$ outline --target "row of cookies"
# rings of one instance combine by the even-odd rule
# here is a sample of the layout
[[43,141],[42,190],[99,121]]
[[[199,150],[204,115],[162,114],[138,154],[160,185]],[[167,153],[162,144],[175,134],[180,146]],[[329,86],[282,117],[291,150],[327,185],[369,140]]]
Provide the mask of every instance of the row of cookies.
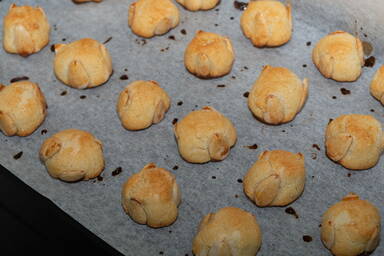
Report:
[[[259,159],[246,175],[244,179],[244,190],[248,197],[255,201],[256,204],[262,206],[284,205],[288,204],[297,198],[301,193],[304,187],[305,174],[303,157],[299,154],[296,155],[277,151],[278,152],[266,152],[261,155]],[[50,174],[54,177],[69,181],[74,181],[80,179],[87,179],[95,177],[102,171],[104,164],[101,142],[96,139],[87,133],[79,131],[70,130],[61,132],[46,140],[42,146],[40,154],[42,159],[45,163]],[[134,216],[138,210],[131,214],[129,208],[125,207],[129,214]],[[205,109],[209,114],[213,114],[213,110]],[[287,166],[294,167],[293,171],[288,168],[281,168]],[[173,200],[179,201],[179,196],[175,196]],[[69,157],[68,154],[74,153],[77,155]],[[203,118],[203,120],[211,120],[215,118]],[[264,168],[264,165],[275,168]],[[190,118],[197,121],[200,118]],[[284,161],[290,162],[284,166]],[[180,194],[176,190],[175,195]],[[202,152],[205,156],[207,152]],[[219,153],[219,157],[224,156]],[[352,121],[352,123],[361,123]]]
[[[375,250],[379,243],[380,237],[380,225],[381,219],[378,209],[368,201],[360,199],[356,194],[350,193],[339,202],[333,205],[323,214],[321,228],[321,239],[324,245],[335,255],[362,255],[368,254]],[[230,207],[225,207],[214,213],[210,213],[203,218],[199,226],[193,241],[193,252],[196,256],[233,255],[252,256],[256,255],[261,246],[262,240],[262,234],[261,229],[255,217],[250,213],[238,208]]]
[[[129,177],[123,186],[122,193],[122,205],[124,210],[135,222],[157,228],[171,225],[176,219],[178,215],[178,207],[181,201],[181,192],[174,175],[165,169],[157,167],[153,162],[145,166],[141,171]],[[325,246],[336,255],[356,255],[374,250],[379,244],[381,218],[378,209],[368,201],[360,200],[357,195],[349,194],[341,202],[334,205],[325,212],[323,216],[321,231],[321,238]],[[304,189],[305,175],[304,158],[300,153],[294,154],[286,151],[277,150],[263,152],[253,166],[249,169],[244,178],[244,193],[259,206],[284,206],[297,199]],[[221,255],[220,252],[230,249],[232,255],[252,256],[256,254],[261,245],[261,230],[255,217],[251,214],[238,208],[227,207],[220,210],[216,214],[211,213],[204,217],[199,226],[198,232],[193,242],[193,251],[197,256],[204,255]],[[50,174],[54,177],[69,181],[74,181],[80,179],[87,179],[97,176],[104,166],[101,142],[88,133],[80,130],[65,130],[54,135],[43,143],[40,152],[40,157],[45,163]],[[344,220],[339,221],[342,215]]]
[[[363,44],[359,38],[342,31],[336,31],[321,39],[313,49],[312,58],[314,63],[322,74],[327,78],[331,78],[337,81],[354,81],[360,76],[364,62]],[[56,45],[55,49],[58,53],[61,47],[67,49],[55,61],[55,70],[60,80],[67,84],[84,83],[84,79],[94,80],[89,87],[99,85],[107,81],[112,70],[110,57],[105,47],[99,46],[94,42],[80,40],[66,46],[62,44]],[[279,46],[289,41],[292,31],[292,18],[290,5],[286,6],[275,0],[263,0],[259,1],[251,1],[241,17],[241,26],[245,35],[249,38],[256,47],[270,47]],[[25,57],[39,51],[48,44],[50,28],[45,12],[41,7],[19,6],[12,4],[8,13],[4,18],[3,44],[6,51],[10,53],[17,53]],[[235,56],[231,41],[226,37],[213,33],[198,31],[186,49],[184,59],[185,66],[192,73],[200,77],[218,77],[228,74],[232,67]],[[150,0],[141,0],[131,5],[129,13],[129,23],[134,33],[144,37],[151,37],[156,32],[162,34],[168,32],[170,24],[178,23],[178,15],[174,16],[173,12],[178,8],[169,0],[154,1]],[[103,63],[98,63],[98,58],[101,54]],[[97,77],[87,77],[93,73]],[[83,86],[72,85],[78,89]],[[216,2],[210,8],[214,7],[218,3]],[[137,11],[141,15],[134,15]],[[86,54],[86,47],[90,48]],[[380,88],[381,95],[384,89]],[[101,66],[98,71],[96,66]],[[78,63],[74,61],[75,56]]]
[[[303,193],[305,182],[305,175],[304,158],[302,154],[294,154],[286,151],[277,150],[263,152],[244,177],[244,190],[247,196],[259,206],[284,206],[290,204]],[[65,130],[54,135],[45,141],[41,147],[40,156],[51,176],[67,181],[87,180],[98,176],[104,168],[104,160],[102,148],[102,143],[86,131],[73,130]],[[192,112],[180,121],[181,126],[175,128],[175,134],[181,156],[189,162],[198,163],[223,160],[229,154],[229,148],[236,142],[236,133],[229,120],[212,108],[208,107]],[[383,135],[379,123],[370,116],[354,115],[344,115],[335,120],[333,124],[328,125],[326,139],[327,155],[332,159],[351,169],[359,169],[372,167],[378,160],[380,152],[383,148]],[[338,137],[334,143],[328,143],[336,136],[345,136],[349,139],[354,138],[354,145],[344,145],[344,141]],[[349,150],[338,156],[335,151],[340,148],[344,149],[345,147]],[[367,140],[371,141],[371,145],[366,146]],[[227,138],[231,139],[231,144],[227,144]],[[365,129],[364,125],[369,125],[369,129]],[[206,119],[209,115],[213,119]],[[340,159],[335,159],[336,155]]]
[[[266,123],[277,124],[291,121],[303,105],[307,96],[308,82],[305,78],[302,84],[294,74],[286,69],[274,69],[266,67],[251,92],[249,99],[249,106],[255,116]],[[61,44],[54,45],[56,55],[54,63],[55,74],[62,82],[72,87],[80,89],[95,87],[104,83],[108,80],[112,72],[112,60],[105,46],[92,39],[82,39],[67,45]],[[361,74],[361,63],[363,59],[361,41],[351,35],[344,32],[335,32],[322,39],[313,50],[313,60],[323,74],[337,80],[354,80]],[[234,53],[229,39],[213,33],[198,31],[195,37],[187,47],[185,53],[185,66],[192,73],[200,77],[216,77],[224,75],[230,72],[234,59]],[[48,26],[44,13],[40,7],[36,9],[24,6],[20,7],[11,4],[10,11],[5,20],[4,39],[4,45],[6,49],[12,46],[16,49],[28,49],[27,45],[16,46],[8,42],[20,42],[11,38],[10,33],[17,28],[25,28],[29,25],[38,25],[37,27],[46,29],[37,33],[28,33],[38,38],[42,38],[39,34],[47,33]],[[382,73],[378,71],[371,86],[372,93],[376,98],[380,98],[384,92]],[[280,2],[267,1],[263,4],[280,4]],[[30,23],[23,26],[16,25],[27,21]],[[347,51],[338,51],[339,48],[347,49]],[[42,41],[47,42],[47,34]],[[356,60],[349,63],[345,60]],[[39,22],[46,26],[38,26]],[[26,40],[20,40],[21,44]],[[31,17],[36,18],[35,22]]]
[[[106,82],[112,73],[112,61],[107,48],[103,45],[92,39],[85,38],[71,43],[67,45],[63,44],[55,44],[54,49],[56,54],[54,62],[54,70],[57,77],[65,84],[78,89],[83,89],[98,86]],[[7,15],[4,18],[4,34],[3,41],[4,49],[10,53],[17,53],[23,56],[27,56],[31,54],[39,51],[48,44],[50,27],[46,15],[41,7],[34,8],[29,6],[18,6],[12,4]],[[234,59],[234,54],[231,43],[229,39],[216,34],[199,31],[187,48],[185,52],[185,64],[187,69],[198,76],[203,77],[215,77],[225,75],[231,70]]]
[[[291,121],[303,105],[307,96],[308,84],[306,78],[301,85],[297,77],[288,70],[281,68],[271,68],[267,66],[251,91],[249,99],[249,106],[254,115],[259,119],[269,124],[278,124]],[[107,81],[112,71],[112,62],[106,47],[91,39],[83,39],[67,45],[55,45],[55,73],[60,80],[73,87],[81,89],[97,86]],[[324,75],[339,81],[355,81],[361,73],[361,67],[363,60],[362,42],[357,38],[347,33],[338,31],[327,36],[318,42],[313,51],[313,59],[315,64]],[[216,34],[199,31],[187,48],[185,54],[185,62],[187,69],[198,76],[205,77],[213,77],[220,76],[229,72],[233,62],[234,56],[230,40]],[[30,47],[26,42],[40,42],[37,46],[47,43],[48,35],[42,37],[42,34],[48,34],[49,28],[44,12],[41,8],[21,7],[11,5],[9,14],[4,20],[4,47],[11,50],[25,49],[19,53],[25,54]],[[130,111],[126,111],[131,102],[127,98],[129,90],[127,88],[119,101],[118,111],[124,126],[130,129],[142,129],[148,127],[151,121],[155,123],[160,121],[169,107],[169,101],[164,93],[162,98],[150,113],[156,112],[154,120],[145,120],[147,124],[135,127],[127,124]],[[253,8],[260,17],[274,6],[278,10],[283,10],[281,2],[273,1],[258,1],[252,3],[244,14],[245,17]],[[376,74],[371,84],[371,94],[380,101],[384,92],[383,79],[383,67]],[[5,121],[9,125],[10,115],[3,114]],[[337,153],[331,153],[330,157],[338,161],[342,156],[332,156]],[[17,38],[25,38],[22,40],[10,40],[18,34]],[[27,35],[41,40],[28,40]],[[285,9],[290,16],[290,6]],[[350,144],[346,139],[345,147]],[[268,26],[274,22],[266,22]],[[347,149],[338,149],[336,151],[342,151]],[[380,146],[376,150],[381,151]],[[282,16],[281,12],[278,16]]]
[[[241,17],[240,25],[245,36],[250,39],[254,46],[259,47],[273,47],[280,46],[288,42],[292,36],[292,16],[290,3],[285,7],[281,2],[274,0],[261,0],[257,1],[250,1],[246,9]],[[343,31],[337,31],[330,34],[319,41],[313,51],[312,56],[314,63],[322,74],[327,78],[331,78],[337,81],[354,81],[361,75],[361,68],[364,63],[362,42],[357,38]],[[143,37],[150,37],[163,34],[178,25],[179,16],[176,6],[169,0],[156,1],[150,0],[140,0],[131,4],[129,11],[129,25],[134,33]],[[232,47],[229,40],[222,39],[222,45],[226,45],[227,51],[218,43],[219,37],[215,39],[213,35],[206,35],[204,39],[202,34],[200,41],[196,40],[196,46],[186,51],[185,63],[188,70],[200,77],[217,77],[227,74],[230,70],[231,65],[233,61],[233,54]],[[210,74],[209,69],[224,69],[224,71]],[[203,1],[195,0],[190,0],[199,6]],[[190,52],[195,52],[193,57],[187,58]],[[217,4],[216,0],[214,5],[210,6],[211,9]],[[179,1],[185,4],[189,1]],[[141,15],[135,15],[136,12]]]
[[[82,89],[98,86],[106,82],[112,73],[112,60],[107,48],[102,44],[93,39],[85,38],[69,44],[56,44],[54,48],[56,53],[54,64],[54,71],[59,80],[73,88]],[[301,83],[293,73],[286,69],[270,69],[267,65],[258,81],[261,86],[255,86],[252,91],[264,91],[262,101],[267,97],[272,102],[266,106],[260,102],[251,105],[252,112],[259,118],[264,112],[268,112],[268,105],[278,107],[280,112],[287,108],[287,116],[283,118],[282,113],[277,113],[279,120],[274,121],[269,118],[260,118],[266,122],[274,124],[290,122],[304,104],[308,89],[308,80],[306,79]],[[216,77],[224,75],[230,72],[234,59],[234,54],[229,39],[213,33],[198,31],[195,37],[186,48],[184,62],[188,70],[199,77]],[[336,79],[346,74],[343,70],[348,70],[354,74],[345,76],[343,82],[347,79],[357,79],[361,72],[361,65],[350,65],[346,62],[344,56],[340,59],[330,53],[325,57],[319,57],[319,49],[323,44],[322,40],[329,41],[342,47],[348,48],[355,42],[361,42],[345,32],[335,32],[320,41],[313,51],[314,61],[322,72],[324,66],[329,69],[333,64],[338,68],[332,68],[332,72],[324,71],[325,76],[329,76]],[[384,93],[384,65],[376,73],[370,87],[371,94],[380,101]],[[285,95],[285,101],[293,103],[286,106],[281,106],[282,102],[278,102],[280,97],[273,94]],[[340,44],[335,37],[347,37],[350,43]],[[328,63],[321,58],[332,60],[336,64]],[[286,80],[286,86],[281,80]],[[294,92],[287,94],[290,89]],[[255,94],[251,93],[251,98]],[[289,99],[293,97],[298,99]]]
[[[40,7],[23,6],[19,6],[12,4],[9,9],[8,13],[4,18],[3,44],[6,51],[10,53],[16,53],[25,56],[38,52],[48,44],[49,40],[50,26],[44,10]],[[128,22],[133,32],[143,37],[150,37],[163,34],[179,24],[179,12],[177,8],[171,0],[141,0],[131,4],[129,9]],[[191,10],[206,10],[215,7],[219,2],[219,0],[202,1],[186,0],[177,0],[180,4]],[[92,1],[97,2],[101,2],[101,0],[74,0],[74,2],[79,3]]]
[[[274,0],[261,0],[257,1],[250,1],[241,18],[240,25],[245,36],[250,39],[255,47],[273,47],[280,46],[288,42],[292,35],[292,17],[290,4],[284,6],[281,2]],[[312,57],[315,64],[319,70],[325,77],[340,81],[354,81],[361,75],[361,68],[364,63],[362,42],[357,38],[343,31],[336,31],[321,39],[313,50]],[[200,77],[218,77],[229,73],[233,64],[234,56],[232,45],[229,39],[212,33],[204,33],[199,31],[185,52],[185,65],[190,72]],[[175,5],[169,0],[164,1],[140,0],[131,4],[129,11],[129,25],[134,33],[143,37],[150,37],[163,34],[178,25],[179,16]],[[179,0],[187,9],[192,10],[209,9],[214,7],[219,1],[205,1],[206,6],[202,8],[203,2],[199,0]],[[137,11],[140,15],[134,15]]]
[[[179,3],[185,8],[188,10],[192,11],[207,10],[214,8],[215,6],[219,4],[220,0],[204,0],[206,1],[200,0],[175,0]],[[100,2],[103,0],[73,0],[73,2],[77,3],[94,2]]]
[[[321,239],[325,246],[335,255],[358,255],[371,252],[379,245],[381,226],[381,219],[379,211],[374,205],[365,200],[360,200],[356,194],[350,193],[339,202],[333,205],[323,214],[321,228]],[[176,181],[175,176],[165,169],[157,167],[153,162],[145,166],[141,171],[129,177],[123,186],[122,193],[122,205],[125,211],[135,222],[157,228],[170,225],[176,220],[178,213],[177,208],[181,200],[181,193]],[[244,193],[259,206],[279,206],[288,204],[297,198],[304,188],[305,172],[303,155],[277,150],[263,152],[256,163],[249,169],[244,180]],[[197,256],[204,256],[224,255],[229,251],[231,255],[254,256],[261,247],[262,235],[261,229],[255,217],[250,213],[238,208],[226,207],[215,213],[210,213],[203,218],[193,241],[193,253]]]
[[[367,115],[350,114],[341,116],[330,122],[327,127],[325,137],[326,152],[329,158],[347,168],[358,170],[371,168],[377,163],[384,148],[384,137],[381,124],[374,117]],[[223,160],[229,153],[237,138],[236,130],[232,122],[212,107],[204,107],[200,110],[191,112],[173,126],[180,154],[187,161],[193,163],[202,163]],[[292,120],[305,101],[306,95],[306,88],[295,75],[286,69],[267,66],[263,71],[253,87],[248,98],[248,104],[250,109],[258,119],[271,124],[278,124]],[[47,114],[47,106],[45,98],[38,85],[29,81],[20,81],[7,86],[0,85],[0,129],[6,136],[27,136],[34,132],[43,122]],[[167,93],[154,81],[136,81],[125,87],[119,96],[116,109],[122,125],[129,130],[141,130],[161,121],[170,107],[170,99]],[[280,90],[266,86],[274,83],[283,85]]]
[[[290,40],[292,32],[292,21],[291,8],[290,3],[286,6],[280,2],[275,0],[263,0],[261,1],[253,1],[249,2],[248,6],[241,18],[241,27],[246,37],[250,39],[253,44],[258,47],[270,46],[279,46],[284,44]],[[164,34],[175,27],[179,24],[179,12],[175,4],[170,0],[139,0],[131,4],[129,8],[128,23],[134,33],[142,37],[151,37]],[[219,2],[219,0],[201,1],[203,0],[176,0],[187,9],[192,11],[213,9]]]

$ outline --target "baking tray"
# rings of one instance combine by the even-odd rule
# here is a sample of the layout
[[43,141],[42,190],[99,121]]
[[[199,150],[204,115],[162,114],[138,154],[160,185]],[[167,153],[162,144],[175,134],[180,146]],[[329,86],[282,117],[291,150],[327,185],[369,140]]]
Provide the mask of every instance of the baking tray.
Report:
[[[127,24],[129,0],[106,0],[99,4],[91,3],[76,5],[70,1],[34,0],[0,1],[0,17],[4,16],[11,3],[43,6],[52,27],[50,44],[68,42],[89,36],[102,42],[112,37],[106,45],[113,59],[114,74],[105,85],[89,90],[74,90],[60,83],[54,75],[52,65],[54,54],[48,46],[38,53],[26,58],[0,51],[0,83],[7,84],[13,77],[26,76],[38,83],[45,95],[49,106],[47,119],[35,133],[26,138],[0,136],[0,163],[41,194],[45,196],[95,234],[126,255],[191,255],[192,240],[202,216],[226,206],[240,207],[256,215],[263,233],[262,247],[258,255],[328,255],[329,253],[321,243],[319,229],[322,213],[349,192],[354,192],[375,204],[383,214],[384,183],[383,158],[374,168],[364,171],[349,171],[334,163],[325,156],[323,143],[325,128],[330,118],[349,113],[371,114],[383,123],[383,106],[369,95],[369,83],[375,71],[382,63],[382,54],[384,50],[383,6],[380,0],[359,1],[309,0],[292,0],[294,27],[292,40],[282,47],[260,49],[253,47],[241,32],[239,21],[242,12],[234,8],[232,0],[221,1],[218,7],[209,11],[189,12],[180,7],[181,21],[179,26],[163,36],[144,40],[132,34]],[[296,210],[299,218],[287,214],[284,207],[258,208],[243,194],[241,179],[263,150],[281,149],[304,153],[308,179],[303,195],[290,206]],[[177,221],[169,227],[154,229],[135,223],[123,212],[120,201],[121,187],[128,177],[150,162],[174,172],[183,194]],[[91,181],[68,184],[51,178],[39,160],[38,153],[42,141],[57,132],[69,128],[89,130],[104,143],[106,166],[101,178]],[[173,120],[205,105],[213,106],[233,121],[238,131],[238,141],[226,160],[219,162],[203,164],[190,164],[182,160],[178,152],[172,129]],[[242,94],[249,91],[264,65],[288,67],[302,78],[307,77],[310,82],[308,100],[303,109],[292,122],[278,126],[265,125],[255,119],[247,107],[247,100]],[[323,78],[311,61],[311,52],[315,42],[328,33],[337,30],[358,33],[361,39],[372,44],[376,61],[374,68],[364,68],[362,76],[355,83],[340,83]],[[130,132],[121,126],[115,110],[118,94],[128,83],[138,79],[158,81],[172,99],[171,108],[162,122],[142,131]],[[229,36],[233,42],[236,58],[232,73],[219,79],[201,80],[188,73],[183,66],[183,50],[199,29]],[[382,243],[372,255],[384,255],[384,247]],[[312,236],[313,242],[303,242],[303,235]],[[118,166],[124,170],[118,175],[111,175]],[[349,90],[351,94],[341,94],[341,87]],[[22,151],[22,156],[16,160],[13,156]],[[255,144],[259,147],[253,150],[246,147]],[[122,75],[127,75],[129,80],[120,80]]]

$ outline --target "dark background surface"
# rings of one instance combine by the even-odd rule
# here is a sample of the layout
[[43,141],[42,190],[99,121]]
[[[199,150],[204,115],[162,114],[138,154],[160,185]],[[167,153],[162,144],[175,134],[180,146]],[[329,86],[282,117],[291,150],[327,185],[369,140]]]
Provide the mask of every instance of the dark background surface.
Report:
[[88,255],[122,255],[88,230],[57,207],[52,202],[35,191],[12,174],[2,166],[0,164],[0,224],[1,228],[0,235],[1,255],[20,255],[27,254],[31,255],[35,254],[40,255],[77,255],[81,254]]

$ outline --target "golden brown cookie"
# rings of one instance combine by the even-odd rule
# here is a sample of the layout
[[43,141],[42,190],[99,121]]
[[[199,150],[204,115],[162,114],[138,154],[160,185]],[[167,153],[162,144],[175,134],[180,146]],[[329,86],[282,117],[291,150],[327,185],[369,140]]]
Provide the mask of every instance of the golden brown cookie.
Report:
[[85,131],[74,129],[69,129],[58,132],[43,142],[40,151],[40,158],[45,165],[49,173],[53,178],[57,178],[64,181],[72,182],[80,180],[88,180],[97,177],[101,173],[104,168],[104,160],[102,143],[98,140],[90,133]]
[[281,67],[272,67],[267,65],[264,68],[259,77],[253,86],[248,97],[248,106],[254,115],[260,120],[269,124],[280,124],[288,122],[294,119],[296,115],[302,108],[307,98],[308,92],[308,82],[307,78],[302,81],[292,72],[289,69]]
[[360,39],[344,31],[336,31],[322,38],[315,46],[312,53],[312,60],[324,77],[333,79],[334,80],[342,82],[349,82],[357,80],[362,71],[362,67],[364,64],[364,56],[362,44]]
[[206,10],[212,9],[213,8],[217,5],[219,4],[220,0],[175,0],[185,8],[191,11]]
[[303,192],[305,184],[305,175],[304,156],[300,153],[295,154],[287,151],[279,150],[274,150],[272,151],[265,151],[260,155],[258,159],[248,171],[244,178],[243,184],[245,194],[260,207],[271,206],[284,206],[289,204],[298,198]]
[[384,138],[381,123],[372,116],[368,115],[352,114],[347,115],[342,115],[330,122],[327,127],[325,135],[325,143],[327,156],[334,161],[349,169],[360,170],[370,168],[376,165],[383,150],[384,146]]
[[281,2],[274,0],[260,0],[256,1],[250,1],[246,10],[244,11],[240,22],[244,35],[251,40],[254,46],[259,47],[274,47],[282,45],[286,43],[290,40],[292,32],[292,22],[291,7],[289,3],[286,7]]
[[175,124],[174,131],[177,141],[180,154],[187,161],[193,163],[204,163],[210,161],[220,161],[224,159],[229,155],[230,149],[235,143],[237,138],[236,130],[231,121],[215,109],[209,106],[201,108],[203,109],[191,112],[180,121]]
[[384,65],[382,65],[377,71],[374,76],[371,82],[370,87],[370,92],[374,98],[375,98],[381,102],[383,105],[384,103]]
[[68,86],[78,89],[83,89],[95,87],[103,84],[108,80],[112,73],[112,61],[108,51],[104,45],[93,39],[86,38],[67,44],[55,44],[55,51],[54,70],[58,79]]
[[356,194],[350,193],[339,202],[331,206],[324,214],[322,218],[321,231],[321,239],[324,245],[336,256],[351,256],[366,255],[375,250],[379,243],[381,226],[380,227],[381,219],[379,211],[373,204],[368,201],[359,199],[360,198]]
[[103,1],[101,0],[71,0],[75,3],[79,3],[92,2],[98,2],[96,3]]
[[219,77],[227,74],[231,71],[235,56],[230,39],[214,33],[205,32],[200,30],[198,31],[193,39],[186,48],[184,56],[184,62],[188,71],[197,76],[203,78],[210,78]]
[[122,195],[122,205],[126,213],[136,222],[140,224],[145,224],[153,228],[157,228],[171,225],[176,219],[178,215],[178,206],[181,200],[181,193],[175,177],[172,173],[162,168],[157,167],[154,163],[149,163],[139,172],[131,176],[123,186]]
[[8,86],[0,85],[0,129],[5,135],[10,136],[16,135],[19,136],[27,136],[33,133],[43,122],[47,114],[46,110],[47,106],[45,98],[38,85],[29,81],[22,81],[18,82],[14,82]]
[[156,35],[161,35],[166,33],[170,30],[175,27],[179,24],[179,11],[175,4],[170,0],[139,0],[132,3],[129,8],[128,20],[128,24],[134,34],[143,37],[148,38],[152,37]]
[[136,81],[128,85],[120,94],[117,105],[117,111],[123,126],[129,130],[139,130],[144,129],[152,125],[160,122],[164,117],[170,106],[170,99],[167,93],[154,81]]
[[255,256],[260,248],[262,237],[261,230],[255,216],[248,212],[239,208],[231,207],[225,207],[214,213],[210,213],[203,218],[198,228],[198,232],[193,241],[193,253],[197,256],[232,256],[236,255],[241,256]]
[[25,57],[39,51],[47,45],[49,41],[50,26],[44,11],[41,7],[21,6],[16,6],[16,4],[12,4],[7,14],[4,18],[3,25],[3,45],[6,52],[18,54]]

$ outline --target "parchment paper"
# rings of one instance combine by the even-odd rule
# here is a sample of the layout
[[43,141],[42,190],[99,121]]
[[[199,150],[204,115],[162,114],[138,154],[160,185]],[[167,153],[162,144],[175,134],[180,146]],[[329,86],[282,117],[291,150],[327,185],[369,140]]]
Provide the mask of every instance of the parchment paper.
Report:
[[[8,84],[13,77],[26,76],[41,86],[49,106],[47,119],[33,135],[25,138],[0,136],[0,162],[22,180],[47,197],[90,230],[126,255],[191,255],[192,240],[202,216],[226,206],[240,207],[256,215],[263,233],[262,247],[258,255],[331,255],[321,243],[319,226],[323,212],[331,205],[337,202],[349,192],[354,192],[376,205],[383,215],[384,182],[383,159],[372,169],[365,171],[349,171],[329,160],[324,153],[324,132],[329,119],[348,113],[371,114],[383,123],[383,106],[369,95],[369,83],[376,69],[382,64],[384,46],[383,5],[381,0],[336,0],[292,0],[293,7],[294,29],[292,40],[281,48],[257,49],[242,34],[239,23],[242,12],[234,8],[232,0],[222,0],[218,7],[210,11],[188,12],[178,5],[181,13],[181,24],[164,36],[143,40],[132,33],[127,24],[127,16],[130,0],[106,0],[99,4],[91,3],[76,5],[69,0],[22,0],[16,1],[2,0],[0,4],[0,16],[4,17],[11,3],[43,6],[52,26],[50,44],[74,41],[88,36],[103,42],[112,37],[106,45],[112,55],[114,72],[109,82],[98,88],[82,91],[69,88],[55,79],[52,66],[54,55],[48,46],[40,52],[27,58],[0,52],[0,83]],[[298,219],[285,213],[285,207],[258,208],[244,195],[241,184],[237,180],[242,177],[263,150],[282,149],[294,152],[302,152],[306,157],[307,180],[304,194],[291,205],[299,215]],[[183,193],[177,221],[170,227],[155,229],[134,223],[123,211],[120,202],[121,187],[128,177],[142,168],[147,162],[152,162],[175,173]],[[77,128],[90,131],[103,142],[106,162],[102,181],[92,181],[70,184],[51,178],[37,156],[43,140],[57,132],[68,128]],[[200,165],[186,163],[179,155],[172,129],[172,120],[184,116],[191,111],[206,105],[213,106],[233,121],[238,131],[238,141],[225,161]],[[262,65],[286,66],[302,78],[307,77],[310,82],[309,97],[304,108],[292,122],[278,126],[265,125],[256,120],[248,109],[244,93],[249,90],[261,71]],[[362,40],[369,41],[373,46],[377,64],[372,68],[364,68],[362,76],[355,83],[339,83],[324,78],[312,63],[311,52],[314,45],[320,38],[336,30],[343,30],[353,33],[357,31]],[[158,81],[172,99],[172,106],[162,122],[143,131],[131,132],[121,126],[115,110],[118,93],[129,83],[138,79]],[[208,80],[201,80],[188,73],[183,66],[183,50],[198,29],[230,36],[236,53],[236,59],[232,72],[223,78]],[[384,255],[384,241],[372,255]],[[124,172],[114,177],[111,172],[121,166]],[[341,95],[340,88],[350,89],[351,95]],[[314,240],[308,243],[303,241],[303,235],[310,235]],[[21,150],[24,154],[17,161],[12,157]],[[257,150],[243,147],[258,144]],[[119,80],[125,73],[130,80]],[[321,150],[313,149],[313,144],[319,145]],[[43,129],[47,130],[47,134],[40,134]],[[172,34],[176,40],[167,39]],[[64,96],[59,95],[64,91],[68,93]],[[219,89],[218,84],[227,85]]]

